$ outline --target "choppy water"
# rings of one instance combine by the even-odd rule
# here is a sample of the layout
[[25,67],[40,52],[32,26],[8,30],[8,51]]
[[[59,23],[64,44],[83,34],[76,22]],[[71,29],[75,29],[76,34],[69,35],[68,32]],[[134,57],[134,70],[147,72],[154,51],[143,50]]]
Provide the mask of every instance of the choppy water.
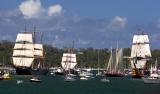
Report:
[[[94,78],[87,81],[83,81],[78,79],[76,81],[72,82],[65,82],[63,76],[56,76],[48,75],[46,76],[42,76],[40,77],[43,82],[41,83],[32,83],[29,81],[30,77],[20,76],[14,76],[14,78],[13,80],[5,81],[6,80],[0,81],[0,94],[160,94],[160,84],[144,84],[142,80],[140,79],[133,79],[128,77],[118,78],[107,78],[110,79],[110,83],[105,83],[100,81],[101,78]],[[17,84],[17,80],[23,80],[23,83],[21,84]]]

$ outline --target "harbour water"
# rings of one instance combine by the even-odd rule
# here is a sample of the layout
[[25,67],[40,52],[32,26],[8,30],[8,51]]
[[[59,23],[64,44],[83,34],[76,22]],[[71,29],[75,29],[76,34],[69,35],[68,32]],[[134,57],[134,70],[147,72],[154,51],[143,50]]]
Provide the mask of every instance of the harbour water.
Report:
[[[142,80],[140,79],[134,79],[129,77],[115,78],[106,78],[110,80],[110,82],[101,82],[100,80],[101,78],[99,77],[89,79],[91,80],[84,81],[86,80],[81,80],[77,78],[77,80],[72,82],[65,82],[63,76],[56,76],[50,75],[44,76],[40,76],[40,79],[43,81],[40,83],[32,83],[28,80],[32,77],[28,76],[17,76],[15,75],[13,80],[1,80],[0,83],[0,93],[3,94],[160,94],[160,84],[144,84]],[[17,79],[18,80],[24,81],[21,83],[17,83]]]

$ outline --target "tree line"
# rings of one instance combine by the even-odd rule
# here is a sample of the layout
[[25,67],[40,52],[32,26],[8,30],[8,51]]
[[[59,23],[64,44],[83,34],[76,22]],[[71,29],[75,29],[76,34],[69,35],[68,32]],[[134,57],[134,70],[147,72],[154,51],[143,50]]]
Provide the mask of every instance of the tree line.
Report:
[[[80,48],[78,49],[74,49],[73,52],[76,53],[77,59],[78,67],[88,67],[97,68],[98,64],[98,53],[99,55],[99,66],[102,68],[106,68],[110,55],[110,49],[106,48],[101,49],[89,48]],[[63,53],[67,51],[67,48],[60,49],[60,48],[53,47],[52,45],[44,45],[45,61],[46,66],[50,67],[53,66],[61,66],[60,62],[61,62],[62,57]],[[4,40],[0,42],[0,65],[5,65],[12,66],[12,55],[13,51],[14,43],[9,41],[4,41]],[[160,61],[160,49],[152,49],[151,51],[152,55],[152,59],[150,62],[149,60],[149,64],[154,63],[156,59],[159,61]],[[123,48],[123,55],[126,56],[130,56],[131,50],[130,48]],[[130,63],[129,59],[123,59],[123,66],[126,68],[130,67]],[[160,62],[157,63],[160,65]]]

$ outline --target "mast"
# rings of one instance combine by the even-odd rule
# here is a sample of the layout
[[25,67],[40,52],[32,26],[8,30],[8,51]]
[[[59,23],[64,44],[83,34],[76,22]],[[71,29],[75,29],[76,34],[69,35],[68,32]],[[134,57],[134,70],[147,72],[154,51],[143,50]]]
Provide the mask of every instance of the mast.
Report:
[[99,61],[99,49],[98,52],[98,75],[99,73],[99,66],[100,68]]
[[111,48],[111,63],[110,72],[113,73],[113,68],[112,70],[113,66],[113,53]]

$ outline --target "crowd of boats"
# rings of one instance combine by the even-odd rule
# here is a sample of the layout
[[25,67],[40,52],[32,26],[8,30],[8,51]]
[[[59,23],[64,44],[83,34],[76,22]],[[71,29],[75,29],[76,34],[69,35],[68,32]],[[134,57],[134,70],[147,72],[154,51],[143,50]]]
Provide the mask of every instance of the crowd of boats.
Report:
[[[140,33],[142,34],[136,34],[133,36],[133,40],[131,52],[131,56],[123,56],[123,50],[122,48],[118,48],[118,45],[116,49],[111,48],[110,52],[110,56],[107,67],[103,71],[99,71],[99,52],[98,55],[98,61],[97,59],[98,67],[98,73],[95,75],[99,76],[99,75],[104,77],[123,77],[127,75],[131,75],[131,77],[136,78],[142,78],[144,81],[144,83],[160,83],[160,77],[158,73],[157,64],[157,63],[149,68],[146,68],[146,62],[151,60],[152,56],[151,54],[148,35],[146,34]],[[12,62],[13,65],[15,69],[16,74],[19,75],[45,75],[48,73],[49,69],[45,67],[44,56],[44,51],[43,44],[41,43],[37,43],[36,40],[35,35],[36,35],[34,31],[34,33],[26,32],[27,31],[19,33],[18,32],[15,44],[13,49]],[[79,76],[81,80],[88,80],[88,79],[93,77],[93,74],[89,71],[92,71],[89,69],[83,70],[80,68],[76,69],[77,63],[76,53],[73,52],[73,48],[69,48],[67,52],[63,53],[62,57],[61,66],[60,68],[53,68],[50,72],[51,74],[58,75],[64,75],[65,77],[65,81],[75,81],[74,77],[78,75]],[[124,58],[129,59],[131,67],[131,70],[126,72],[123,67],[123,60]],[[0,79],[10,79],[10,76],[8,72],[5,72],[1,77]],[[35,78],[32,78],[31,81],[41,82],[41,81]],[[109,82],[107,79],[103,79],[100,81],[104,81]]]
[[[112,77],[116,78],[117,77],[121,77],[125,78],[126,77],[130,77],[131,79],[132,75],[132,71],[129,69],[125,69],[128,71],[126,71],[122,74],[121,72],[121,75],[110,75],[106,74],[104,68],[103,70],[101,69],[102,70],[97,69],[95,70],[94,68],[94,70],[90,68],[79,69],[79,68],[75,70],[77,72],[73,74],[74,73],[63,73],[59,74],[59,72],[57,75],[57,70],[59,70],[59,68],[55,67],[51,67],[49,70],[49,71],[47,75],[56,76],[63,76],[64,80],[64,81],[69,82],[76,81],[77,79],[81,80],[85,80],[85,81],[93,79],[97,77],[101,79],[99,81],[108,83],[111,82],[110,79]],[[148,76],[144,76],[140,78],[144,81],[144,83],[153,84],[160,84],[160,70],[157,69],[156,65],[153,65],[150,69],[150,75]],[[17,71],[16,70],[12,70],[12,71],[12,73],[8,71],[7,71],[2,75],[1,73],[0,80],[11,80],[15,79],[14,77],[18,74],[12,74],[14,73],[13,71]],[[31,75],[28,80],[29,81],[35,83],[39,83],[43,82],[39,75]],[[21,80],[17,79],[17,84],[19,84],[23,83],[23,80]],[[21,75],[22,77],[24,76],[22,75]],[[25,74],[24,78],[26,76]],[[135,79],[134,77],[133,79]]]

